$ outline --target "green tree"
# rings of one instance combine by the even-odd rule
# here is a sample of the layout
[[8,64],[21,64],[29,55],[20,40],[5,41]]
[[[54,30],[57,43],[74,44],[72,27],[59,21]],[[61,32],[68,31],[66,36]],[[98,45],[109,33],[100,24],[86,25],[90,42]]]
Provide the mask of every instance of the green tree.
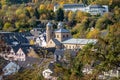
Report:
[[106,70],[107,68],[107,70],[115,68],[119,66],[120,58],[119,54],[120,52],[120,44],[119,40],[120,42],[120,37],[117,37],[120,35],[119,31],[120,33],[120,23],[117,23],[111,26],[110,27],[108,35],[104,38],[100,38],[98,44],[96,46],[97,51],[96,52],[96,56],[97,54],[96,59],[97,59],[101,61],[101,62],[98,67],[99,68],[101,69],[99,70]]
[[62,8],[59,8],[56,12],[56,20],[59,21],[63,21],[64,17],[64,12]]
[[30,19],[31,17],[29,10],[26,9],[25,11],[26,17],[27,15]]
[[114,16],[109,13],[105,13],[102,17],[97,20],[95,27],[101,30],[106,29],[108,26],[113,24],[114,22],[113,18],[111,17]]
[[37,19],[41,18],[40,17],[40,15],[37,9],[38,8],[35,8],[34,15],[36,18]]

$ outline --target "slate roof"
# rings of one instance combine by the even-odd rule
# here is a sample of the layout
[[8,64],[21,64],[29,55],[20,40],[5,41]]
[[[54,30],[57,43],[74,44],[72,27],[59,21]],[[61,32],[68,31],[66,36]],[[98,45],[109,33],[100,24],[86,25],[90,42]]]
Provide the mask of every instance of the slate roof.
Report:
[[32,36],[29,32],[21,33],[15,33],[11,32],[11,33],[0,33],[0,34],[4,35],[3,36],[4,41],[8,44],[6,45],[11,45],[24,44],[29,44],[29,42],[26,37],[27,36]]
[[14,38],[14,34],[12,33],[6,33],[2,34],[4,35],[4,41],[9,45],[13,45],[13,42],[19,42]]
[[42,59],[34,58],[30,57],[26,57],[26,60],[24,61],[16,61],[16,62],[20,67],[25,68],[34,68],[33,64],[34,65],[35,64],[40,65],[42,61]]
[[27,55],[28,52],[29,54],[29,50],[30,48],[37,49],[37,47],[36,46],[28,45],[19,45],[15,46],[11,46],[11,47],[14,51],[15,53],[21,48],[23,52]]
[[56,49],[54,53],[54,55],[58,55],[63,56],[64,54],[64,50],[62,49]]
[[101,5],[90,5],[90,8],[106,8]]
[[81,7],[82,8],[86,6],[83,4],[64,4],[63,7],[66,8],[80,8]]
[[55,39],[52,39],[55,44],[57,45],[61,45],[61,44],[58,40],[54,38]]
[[20,47],[18,46],[13,46],[11,47],[15,53],[18,51]]
[[53,32],[60,33],[62,32],[63,33],[69,33],[70,31],[66,29],[60,28],[61,29],[57,29]]
[[20,34],[26,37],[33,36],[30,32],[21,32],[18,34]]
[[84,45],[90,43],[94,43],[94,45],[97,41],[97,39],[78,39],[73,38],[66,40],[61,43],[66,44],[79,44]]

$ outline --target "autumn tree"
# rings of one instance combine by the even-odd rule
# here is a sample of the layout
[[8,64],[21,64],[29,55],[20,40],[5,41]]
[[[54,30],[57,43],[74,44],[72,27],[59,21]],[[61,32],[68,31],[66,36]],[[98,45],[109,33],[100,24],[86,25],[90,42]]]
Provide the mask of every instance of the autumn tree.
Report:
[[101,32],[97,29],[92,29],[94,30],[90,30],[87,35],[87,38],[95,38],[93,39],[97,38],[98,38],[98,37],[100,33]]
[[71,11],[69,11],[68,16],[68,20],[71,21],[72,21],[74,17],[73,18],[74,13]]
[[115,22],[114,21],[112,17],[113,15],[109,13],[105,13],[102,17],[97,20],[95,27],[101,30],[105,29],[109,26],[107,25],[111,25]]
[[91,16],[87,13],[81,11],[77,11],[76,14],[75,18],[77,22],[83,22],[81,21],[85,19],[84,18]]
[[119,66],[120,58],[119,54],[120,52],[120,41],[119,43],[120,39],[120,36],[119,38],[120,32],[120,23],[117,23],[115,24],[111,26],[110,26],[108,35],[104,38],[100,38],[98,44],[96,46],[97,51],[96,52],[96,56],[97,54],[96,59],[97,59],[101,61],[100,66],[97,67],[101,69],[99,70],[107,70],[115,68]]
[[8,31],[10,31],[8,30],[12,28],[12,24],[8,22],[7,21],[4,25],[3,30]]

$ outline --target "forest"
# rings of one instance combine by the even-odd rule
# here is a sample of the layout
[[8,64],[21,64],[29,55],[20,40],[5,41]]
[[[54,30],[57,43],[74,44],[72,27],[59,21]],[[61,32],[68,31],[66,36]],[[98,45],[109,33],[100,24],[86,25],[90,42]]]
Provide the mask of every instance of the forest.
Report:
[[[55,24],[59,22],[59,21],[63,21],[65,25],[64,27],[70,30],[74,38],[87,38],[98,39],[98,43],[94,45],[93,44],[89,44],[85,46],[82,50],[78,52],[77,56],[73,59],[73,58],[67,56],[70,62],[70,64],[65,67],[58,64],[55,64],[55,76],[59,76],[59,80],[98,80],[97,78],[98,74],[102,73],[102,71],[108,71],[112,69],[114,69],[118,67],[120,62],[120,15],[120,0],[63,0],[13,0],[0,0],[0,31],[20,32],[29,31],[33,28],[37,26],[38,24],[43,23],[45,28],[45,26],[46,22],[43,21],[51,21],[55,22],[52,24]],[[84,12],[78,11],[74,12],[70,11],[66,12],[61,8],[59,9],[55,12],[53,11],[54,7],[54,4],[58,4],[63,5],[63,4],[67,4],[69,3],[83,3],[87,5],[98,4],[104,5],[108,5],[109,8],[109,12],[101,16],[99,15],[94,16]],[[20,73],[18,73],[12,76],[9,76],[6,80],[14,79],[19,80],[24,80],[22,79],[31,80],[44,80],[42,76],[40,75],[39,75],[38,71],[42,69],[38,68],[37,69],[30,71],[32,70],[26,70]],[[90,75],[85,75],[82,73],[82,69],[86,64],[90,65],[98,61],[99,63],[100,64],[94,65],[94,73]],[[118,78],[114,78],[110,80],[119,80]]]

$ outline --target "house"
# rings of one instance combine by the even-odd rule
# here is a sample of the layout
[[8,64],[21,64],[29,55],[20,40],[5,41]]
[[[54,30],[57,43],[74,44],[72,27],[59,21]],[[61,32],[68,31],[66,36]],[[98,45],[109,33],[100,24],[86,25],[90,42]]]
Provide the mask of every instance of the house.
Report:
[[61,43],[63,44],[65,49],[75,49],[73,50],[78,49],[82,49],[84,45],[85,46],[87,44],[91,43],[95,44],[97,41],[97,39],[78,39],[73,38],[66,40]]
[[64,50],[62,49],[56,49],[54,53],[54,59],[57,63],[57,61],[61,61],[63,59],[64,55]]
[[1,35],[3,35],[3,39],[8,46],[15,46],[19,44],[22,45],[29,45],[29,42],[28,39],[25,37],[26,36],[21,33],[7,32],[1,32],[3,33],[0,32]]
[[18,72],[19,68],[20,69],[19,65],[15,64],[17,63],[11,62],[10,63],[6,65],[3,69],[4,74],[3,75],[5,76],[13,74],[17,72]]
[[43,71],[42,74],[43,75],[45,79],[51,79],[52,78],[51,74],[54,73],[49,69],[47,69]]
[[[109,12],[108,7],[107,5],[100,5],[94,4],[96,5],[90,5],[86,6],[85,4],[63,4],[63,6],[62,7],[64,11],[73,11],[73,12],[77,11],[81,11],[89,13],[92,15],[102,15],[107,12]],[[61,6],[57,4],[57,5],[54,6],[54,12],[56,12]]]
[[73,50],[69,50],[61,49],[56,49],[54,53],[54,61],[57,62],[64,61],[69,62],[70,61],[70,57],[71,59],[76,57],[77,53],[76,55],[77,52]]
[[52,39],[47,43],[47,47],[57,47],[55,48],[60,47],[61,47],[61,43],[56,39]]
[[7,60],[14,61],[12,60],[19,61],[25,61],[26,59],[26,57],[31,57],[38,58],[38,56],[35,50],[36,49],[38,48],[36,46],[28,45],[18,45],[16,46],[12,46],[9,54],[8,52],[5,56],[6,61]]
[[42,47],[46,47],[46,37],[45,33],[42,34],[38,36],[40,37],[37,37],[33,40],[35,40],[34,43],[35,41],[35,45]]
[[43,60],[44,59],[38,58],[28,57],[27,56],[25,61],[16,61],[17,65],[18,65],[22,68],[20,69],[34,69],[35,66],[34,65],[40,66],[40,65]]
[[[85,5],[81,3],[82,4],[64,4],[62,7],[64,11],[73,11],[74,12],[78,10],[83,11],[84,11]],[[60,5],[56,4],[54,7],[54,12],[57,11],[58,8],[60,8]]]
[[108,6],[106,5],[90,5],[86,7],[85,12],[87,12],[91,14],[92,15],[102,15],[107,12],[108,12]]
[[44,28],[44,24],[40,23],[42,24],[40,24],[33,28],[30,32],[36,39],[37,36],[38,38],[40,34],[41,36],[42,32],[43,34],[45,30]]

